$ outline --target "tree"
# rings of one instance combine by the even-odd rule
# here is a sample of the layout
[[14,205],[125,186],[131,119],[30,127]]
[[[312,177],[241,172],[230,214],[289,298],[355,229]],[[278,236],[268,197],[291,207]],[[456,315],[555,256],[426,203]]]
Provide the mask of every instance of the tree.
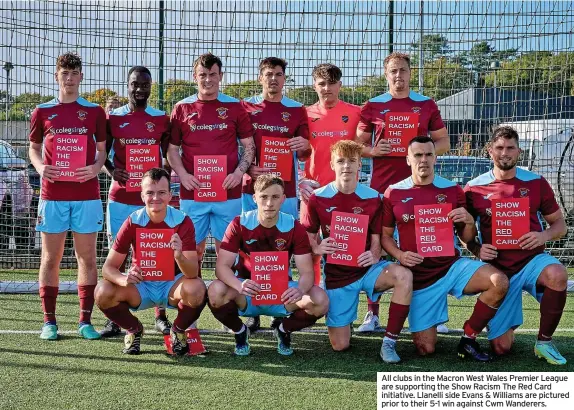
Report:
[[302,86],[304,87],[293,88],[287,92],[287,96],[292,99],[303,104],[303,105],[308,106],[315,104],[318,100],[317,95],[313,87],[309,86]]
[[[195,85],[192,81],[177,79],[168,79],[164,85],[164,104],[163,109],[169,114],[172,110],[174,105],[178,102],[188,97],[197,93],[197,89]],[[158,85],[155,81],[152,86],[149,104],[159,109],[159,89]]]
[[14,97],[10,94],[7,93],[7,91],[0,91],[0,107],[2,111],[2,112],[6,112],[7,107],[8,109],[9,110],[14,100]]
[[502,63],[503,62],[512,59],[517,55],[518,49],[514,48],[498,51],[486,41],[482,41],[473,46],[470,51],[460,53],[456,58],[457,62],[471,70],[475,73],[476,85],[479,86],[484,86],[484,81],[485,77],[491,70],[491,63],[497,61]]
[[[432,98],[437,101],[444,98],[471,87],[474,81],[472,72],[458,63],[450,61],[446,58],[441,58],[436,60],[425,63],[423,75],[424,87],[424,94]],[[418,69],[416,68],[411,71],[410,87],[417,90],[418,82]]]
[[51,96],[43,96],[38,93],[24,93],[15,97],[14,101],[9,113],[9,117],[11,120],[28,121],[32,113],[36,106],[42,103],[49,101],[54,98]]
[[[422,45],[424,62],[434,61],[436,59],[447,58],[451,55],[452,51],[449,47],[447,37],[437,34],[422,35]],[[413,65],[419,65],[419,56],[418,52],[419,48],[419,42],[413,42],[410,46],[412,53],[412,57]]]
[[236,98],[241,99],[247,98],[256,95],[261,94],[262,88],[258,81],[254,80],[249,80],[241,83],[236,83],[230,84],[224,87],[223,93]]
[[120,102],[122,98],[118,96],[116,92],[110,89],[106,88],[101,88],[91,92],[82,93],[82,97],[91,102],[99,105],[105,108],[106,102],[109,97],[116,96],[120,98]]

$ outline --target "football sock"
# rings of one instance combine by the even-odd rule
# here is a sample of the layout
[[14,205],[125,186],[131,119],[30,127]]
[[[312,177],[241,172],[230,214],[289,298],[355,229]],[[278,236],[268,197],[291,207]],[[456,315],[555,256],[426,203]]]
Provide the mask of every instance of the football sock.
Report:
[[166,311],[166,309],[162,307],[155,306],[154,310],[155,312],[155,317],[156,319],[167,320]]
[[567,294],[566,290],[558,291],[546,287],[543,294],[540,305],[540,324],[538,336],[538,341],[550,341],[554,332],[559,324],[565,304],[566,304]]
[[[384,336],[390,339],[397,340],[402,329],[405,321],[409,313],[410,305],[404,305],[393,302],[391,302],[389,308],[389,315],[385,333]],[[377,306],[377,312],[378,310],[378,304]]]
[[379,316],[379,300],[373,301],[372,300],[368,298],[368,311],[373,313],[373,315],[378,316]]
[[178,314],[176,318],[173,323],[173,327],[174,327],[176,331],[181,332],[185,331],[189,326],[198,319],[202,311],[205,306],[205,303],[198,307],[191,307],[185,304],[181,301],[179,301],[178,306]]
[[79,320],[80,324],[91,324],[91,317],[94,304],[94,292],[96,285],[78,285],[78,291],[80,311]]
[[233,333],[238,334],[242,333],[247,330],[247,327],[243,324],[241,329],[238,331]]
[[468,338],[475,339],[478,335],[486,326],[491,319],[496,315],[497,309],[487,305],[479,299],[478,299],[476,303],[472,314],[470,318],[464,323],[463,330],[464,333],[463,336]]
[[210,309],[215,318],[234,332],[239,333],[243,326],[243,323],[239,317],[238,312],[238,308],[236,302],[232,300],[226,304],[220,307],[216,308],[209,304]]
[[320,317],[308,314],[305,310],[301,309],[295,311],[288,317],[283,320],[281,325],[284,332],[290,332],[297,331],[310,326],[314,324]]
[[50,286],[41,286],[39,290],[44,317],[44,323],[47,323],[55,325],[56,323],[56,317],[55,313],[56,309],[56,301],[58,293],[59,288]]
[[115,323],[119,326],[124,329],[129,333],[136,333],[141,330],[143,326],[135,316],[130,312],[129,305],[125,302],[121,302],[116,306],[105,309],[100,309],[108,319]]

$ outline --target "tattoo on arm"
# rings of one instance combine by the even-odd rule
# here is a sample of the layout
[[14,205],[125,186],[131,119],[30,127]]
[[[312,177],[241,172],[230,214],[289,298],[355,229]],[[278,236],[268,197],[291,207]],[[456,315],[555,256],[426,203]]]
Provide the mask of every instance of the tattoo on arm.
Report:
[[245,173],[253,162],[255,155],[256,151],[255,144],[252,138],[249,138],[245,143],[243,147],[243,151],[237,168],[243,173]]

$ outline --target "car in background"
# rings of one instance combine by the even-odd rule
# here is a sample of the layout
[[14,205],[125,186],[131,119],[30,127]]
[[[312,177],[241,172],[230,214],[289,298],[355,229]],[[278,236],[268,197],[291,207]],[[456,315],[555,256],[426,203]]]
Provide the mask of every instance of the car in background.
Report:
[[10,238],[14,236],[14,241],[17,248],[27,248],[30,244],[31,236],[29,228],[30,222],[30,213],[33,191],[29,180],[29,176],[27,166],[27,161],[19,156],[13,146],[6,141],[0,140],[0,249],[8,249],[10,245]]

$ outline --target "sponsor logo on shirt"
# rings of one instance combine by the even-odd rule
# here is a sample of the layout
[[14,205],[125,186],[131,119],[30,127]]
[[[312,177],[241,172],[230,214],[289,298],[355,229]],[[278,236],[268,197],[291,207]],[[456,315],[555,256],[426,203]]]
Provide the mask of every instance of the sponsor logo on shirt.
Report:
[[338,207],[329,207],[331,208],[327,208],[326,211],[327,212],[329,213],[336,209]]
[[361,214],[364,210],[360,207],[354,207],[353,210],[354,214]]
[[346,123],[348,122],[349,118],[348,116],[344,115],[341,117],[343,122]]
[[330,225],[325,225],[325,229],[326,233],[330,233]]
[[527,188],[520,188],[519,191],[520,197],[527,197],[529,192],[529,189]]
[[421,109],[421,107],[412,107],[412,112],[415,113],[420,113]]
[[227,113],[228,109],[229,108],[221,107],[220,107],[216,109],[216,110],[220,119],[227,119],[228,117]]
[[443,194],[438,194],[437,196],[436,194],[437,203],[442,204],[442,203],[446,203],[447,196]]
[[251,240],[247,240],[246,243],[247,244],[249,245],[254,243],[258,241],[255,239],[249,239]]
[[124,146],[127,144],[140,145],[154,145],[156,142],[156,140],[149,138],[151,139],[142,138],[144,139],[133,138],[124,139],[126,138],[120,138],[122,139],[119,139],[120,144]]
[[78,119],[82,120],[82,121],[86,119],[87,117],[87,112],[82,110],[78,110],[80,111],[77,111],[78,117]]
[[402,200],[401,201],[402,203],[406,203],[413,199],[413,197],[408,197]]
[[253,123],[254,128],[258,130],[262,130],[272,132],[288,133],[289,132],[289,128],[285,126],[274,126],[266,124]]
[[88,129],[86,128],[88,127],[76,127],[64,128],[66,127],[58,128],[54,128],[52,127],[47,130],[47,134],[53,133],[51,134],[87,134]]
[[284,122],[288,122],[290,119],[291,114],[287,112],[283,112],[281,113],[282,119]]
[[414,215],[404,214],[402,216],[402,220],[406,223],[408,223],[410,219],[414,220]]
[[347,136],[349,134],[347,130],[343,130],[341,131],[328,131],[312,132],[312,135],[314,138],[319,137],[329,137],[331,138],[336,137],[343,138]]
[[152,132],[154,132],[155,128],[155,124],[152,122],[146,122],[146,127],[147,131],[151,133]]
[[58,116],[58,114],[53,114],[49,116],[48,119],[49,120],[51,120]]
[[226,123],[216,124],[210,124],[196,125],[195,123],[191,123],[193,124],[190,124],[190,129],[192,132],[199,131],[208,131],[219,130],[223,130],[228,128],[228,126]]
[[286,241],[285,239],[281,238],[275,240],[276,248],[280,251],[285,249]]
[[119,124],[119,128],[123,129],[124,128],[128,125],[130,124],[126,122],[127,123],[124,123],[120,125]]
[[486,208],[486,213],[488,216],[492,216],[492,212],[491,208]]

